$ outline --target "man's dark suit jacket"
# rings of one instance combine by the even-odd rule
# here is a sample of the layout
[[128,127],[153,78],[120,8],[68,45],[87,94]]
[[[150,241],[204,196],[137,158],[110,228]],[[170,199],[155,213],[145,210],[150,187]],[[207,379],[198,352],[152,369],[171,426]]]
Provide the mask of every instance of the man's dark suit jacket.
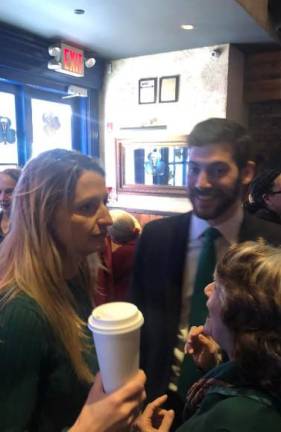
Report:
[[[192,212],[158,220],[151,222],[145,226],[138,244],[131,296],[131,300],[139,307],[143,314],[145,322],[142,329],[141,344],[141,367],[147,375],[147,389],[148,401],[167,391],[171,373],[171,367],[173,359],[173,350],[177,343],[177,335],[179,324],[182,293],[182,281],[188,242],[188,234]],[[239,234],[239,242],[250,240],[256,240],[261,237],[270,243],[277,246],[281,245],[281,229],[279,225],[262,220],[245,213]]]

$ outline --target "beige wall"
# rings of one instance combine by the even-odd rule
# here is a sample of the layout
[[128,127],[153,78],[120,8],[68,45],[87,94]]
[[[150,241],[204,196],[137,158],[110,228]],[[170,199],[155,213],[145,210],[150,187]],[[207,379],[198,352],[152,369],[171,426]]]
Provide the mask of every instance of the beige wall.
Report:
[[[196,123],[210,117],[228,117],[238,120],[245,119],[242,107],[243,71],[243,55],[228,45],[221,45],[219,57],[213,57],[212,53],[215,47],[207,47],[118,60],[113,61],[106,74],[104,88],[101,100],[101,112],[102,116],[101,129],[102,145],[107,176],[107,184],[114,188],[116,184],[115,159],[115,138],[119,138],[138,134],[151,136],[160,132],[152,130],[148,132],[144,130],[136,131],[125,131],[119,128],[153,125],[165,125],[167,129],[163,132],[168,135],[183,134],[188,134]],[[157,98],[157,103],[146,105],[138,105],[138,80],[142,78],[158,77],[170,75],[180,75],[179,101],[174,103],[159,103]],[[148,197],[144,199],[133,195],[119,194],[117,205],[132,208],[144,208],[154,210],[184,211],[191,207],[186,198]],[[233,82],[232,87],[229,80]]]

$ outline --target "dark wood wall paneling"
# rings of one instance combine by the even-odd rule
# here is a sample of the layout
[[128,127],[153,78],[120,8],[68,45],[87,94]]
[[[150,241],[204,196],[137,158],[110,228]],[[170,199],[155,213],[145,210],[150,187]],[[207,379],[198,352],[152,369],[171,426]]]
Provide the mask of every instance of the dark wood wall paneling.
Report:
[[245,92],[246,100],[250,103],[274,100],[281,100],[281,51],[276,51],[270,52],[249,55],[246,62],[246,68],[245,72],[246,80],[246,85]]
[[258,155],[259,169],[266,167],[281,167],[281,51],[269,52],[249,55],[246,62],[245,77],[245,96],[246,100],[249,104],[249,128],[255,140],[255,144],[258,150]]

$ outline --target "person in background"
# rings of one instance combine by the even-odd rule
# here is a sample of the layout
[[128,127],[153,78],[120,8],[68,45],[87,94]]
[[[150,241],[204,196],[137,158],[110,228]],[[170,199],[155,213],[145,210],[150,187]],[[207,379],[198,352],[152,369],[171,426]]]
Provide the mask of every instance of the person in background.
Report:
[[9,220],[12,202],[12,195],[21,172],[20,168],[10,168],[4,170],[0,172],[0,242],[3,240],[9,229]]
[[[104,247],[99,253],[100,266],[98,271],[96,287],[93,291],[93,305],[96,306],[112,301],[114,301],[114,289],[113,285],[112,264],[112,244],[111,239],[108,233],[107,233],[104,240]],[[91,255],[88,259],[91,268]],[[95,265],[94,267],[93,267],[95,272]],[[95,263],[96,256],[94,260]]]
[[269,169],[262,172],[255,178],[250,186],[248,201],[246,204],[246,208],[248,211],[265,220],[281,224],[281,169]]
[[[206,364],[214,362],[212,351],[214,340],[228,353],[229,361],[210,370],[200,381],[193,385],[187,395],[185,411],[185,422],[177,432],[214,432],[218,431],[231,432],[263,432],[267,430],[271,432],[279,432],[281,427],[281,253],[281,249],[268,246],[263,243],[246,242],[241,244],[232,246],[219,263],[215,273],[215,280],[205,288],[209,315],[204,326],[194,327],[190,332],[187,350],[201,368],[205,368]],[[169,411],[160,410],[161,403],[165,400],[165,395],[148,405],[143,415],[138,420],[139,430],[145,432],[169,432],[173,413]],[[154,415],[160,411],[163,420],[160,426],[154,425]]]
[[108,230],[113,243],[112,262],[113,290],[114,290],[114,300],[123,301],[128,299],[128,292],[131,281],[136,245],[141,229],[140,225],[137,219],[127,212],[122,210],[111,210],[110,213],[113,223]]
[[145,376],[141,371],[123,387],[109,395],[104,394],[100,378],[94,379],[97,368],[97,361],[90,332],[87,327],[87,319],[91,312],[90,292],[93,282],[90,277],[86,257],[90,254],[100,252],[104,245],[104,239],[111,219],[104,202],[106,193],[103,169],[90,157],[71,151],[56,149],[41,154],[28,162],[23,171],[15,190],[11,216],[11,227],[5,238],[5,248],[0,248],[0,427],[1,432],[28,430],[30,432],[60,432],[66,428],[73,432],[108,432],[114,430],[126,430],[133,421],[145,396]]
[[[188,155],[187,194],[193,206],[193,211],[188,213],[153,221],[145,225],[137,249],[131,296],[131,301],[137,305],[144,315],[144,323],[141,340],[141,366],[147,375],[147,387],[148,401],[164,393],[169,393],[167,405],[180,413],[187,387],[200,377],[200,373],[189,359],[184,357],[184,348],[188,327],[201,324],[208,314],[204,297],[204,287],[212,281],[216,260],[221,258],[231,244],[248,240],[255,240],[261,237],[273,244],[281,244],[281,231],[277,225],[260,219],[243,211],[242,204],[245,192],[254,176],[255,170],[253,141],[245,128],[233,121],[221,118],[212,118],[197,124],[188,136]],[[218,364],[223,358],[221,354],[217,359]]]

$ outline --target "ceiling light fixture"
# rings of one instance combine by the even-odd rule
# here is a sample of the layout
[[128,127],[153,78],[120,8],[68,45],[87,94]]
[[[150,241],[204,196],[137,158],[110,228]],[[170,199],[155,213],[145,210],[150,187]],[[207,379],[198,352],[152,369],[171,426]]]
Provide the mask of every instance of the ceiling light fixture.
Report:
[[181,28],[184,30],[193,30],[194,28],[194,26],[190,24],[184,24],[186,25],[181,25]]

